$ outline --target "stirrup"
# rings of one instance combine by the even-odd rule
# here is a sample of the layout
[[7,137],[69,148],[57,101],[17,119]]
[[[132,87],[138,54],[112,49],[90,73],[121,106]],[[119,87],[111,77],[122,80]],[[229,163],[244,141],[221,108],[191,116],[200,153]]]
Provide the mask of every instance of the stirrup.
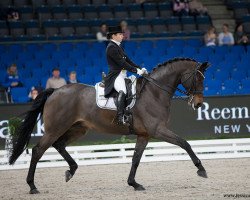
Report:
[[122,117],[122,121],[121,119],[120,121],[118,116],[117,123],[119,125],[127,125],[128,124],[126,119],[125,118],[124,114]]

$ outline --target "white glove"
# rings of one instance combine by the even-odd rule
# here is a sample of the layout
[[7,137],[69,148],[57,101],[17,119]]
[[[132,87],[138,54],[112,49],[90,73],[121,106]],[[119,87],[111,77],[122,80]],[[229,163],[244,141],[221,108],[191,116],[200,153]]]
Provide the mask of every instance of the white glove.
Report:
[[145,73],[142,74],[148,74],[148,72],[146,68],[144,68],[140,69]]
[[137,70],[137,74],[140,75],[140,76],[144,74],[144,71],[143,70],[138,68]]

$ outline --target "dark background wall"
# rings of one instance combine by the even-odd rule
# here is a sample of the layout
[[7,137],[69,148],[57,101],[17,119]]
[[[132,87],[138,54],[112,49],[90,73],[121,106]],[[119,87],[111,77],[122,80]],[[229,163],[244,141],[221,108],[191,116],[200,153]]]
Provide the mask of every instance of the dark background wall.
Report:
[[[171,116],[169,122],[169,127],[177,134],[186,139],[203,139],[226,138],[250,137],[250,123],[249,119],[250,113],[250,96],[233,96],[229,97],[211,97],[205,98],[204,105],[199,109],[194,111],[191,107],[188,106],[186,102],[178,99],[173,99],[171,109]],[[2,149],[5,142],[5,136],[8,132],[7,130],[8,124],[8,119],[20,115],[29,109],[30,104],[0,104],[0,145]],[[78,141],[78,144],[85,143],[90,143],[104,141],[116,140],[121,138],[121,136],[116,136],[109,134],[102,134],[90,132],[85,137]],[[39,122],[37,127],[34,130],[34,134],[31,141],[31,144],[36,142],[41,136],[43,132],[42,122]],[[134,139],[134,136],[129,136],[128,139]],[[161,120],[167,120],[166,118]]]

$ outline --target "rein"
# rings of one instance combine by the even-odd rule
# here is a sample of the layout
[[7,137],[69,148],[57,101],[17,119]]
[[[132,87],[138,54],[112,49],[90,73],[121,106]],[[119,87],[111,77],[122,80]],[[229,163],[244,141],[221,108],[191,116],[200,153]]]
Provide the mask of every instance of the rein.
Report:
[[[187,99],[180,96],[178,96],[176,97],[186,101],[192,101],[193,97],[193,94],[191,94],[191,90],[196,84],[195,79],[194,81],[195,76],[196,78],[197,72],[200,73],[203,78],[205,78],[205,77],[201,71],[200,72],[199,68],[201,64],[202,63],[197,63],[197,65],[194,71],[190,72],[189,71],[190,75],[185,81],[181,82],[184,83],[190,79],[192,76],[193,78],[192,85],[188,91],[181,90],[181,89],[177,87],[173,87],[169,85],[167,86],[170,88],[178,91],[183,94],[187,96],[191,96],[192,97],[188,100]],[[157,81],[148,75],[142,75],[143,78],[149,82],[153,84],[157,87],[166,92],[170,95],[172,94],[165,88],[164,88],[157,83]],[[193,91],[194,95],[195,93],[199,93],[202,91],[195,91],[197,90]],[[145,81],[142,85],[140,92],[145,84]]]

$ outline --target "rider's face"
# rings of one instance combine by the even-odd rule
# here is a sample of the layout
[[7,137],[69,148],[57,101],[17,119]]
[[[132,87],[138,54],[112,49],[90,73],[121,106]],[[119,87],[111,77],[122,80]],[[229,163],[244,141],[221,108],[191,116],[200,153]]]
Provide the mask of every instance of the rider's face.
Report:
[[123,33],[116,33],[115,35],[114,33],[112,37],[115,41],[120,42],[122,41],[124,37]]

